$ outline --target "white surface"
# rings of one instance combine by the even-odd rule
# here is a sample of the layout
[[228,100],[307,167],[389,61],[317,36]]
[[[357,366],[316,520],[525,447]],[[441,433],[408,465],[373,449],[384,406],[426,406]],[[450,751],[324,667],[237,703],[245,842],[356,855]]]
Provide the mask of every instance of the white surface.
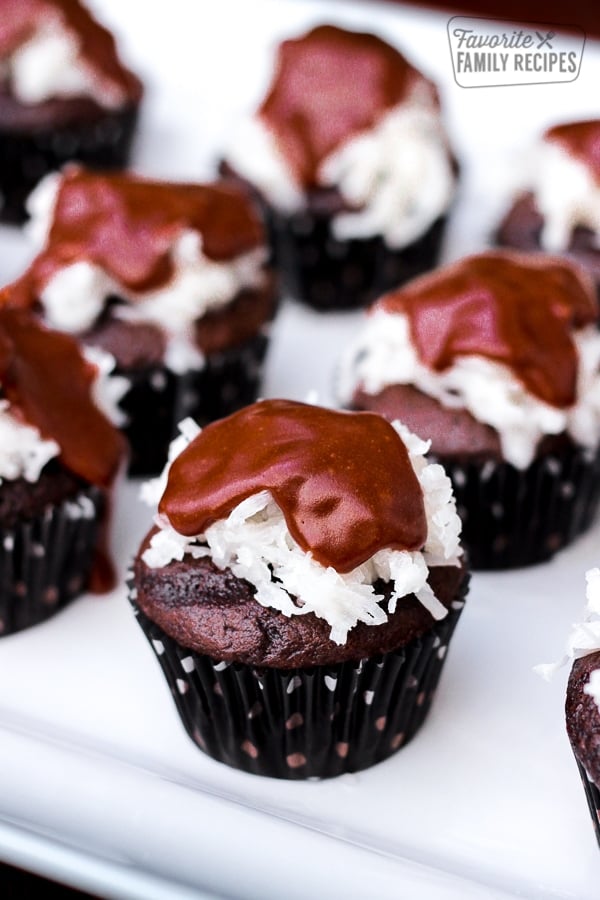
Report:
[[[496,897],[597,899],[599,859],[591,822],[563,726],[564,671],[548,686],[531,672],[532,665],[559,657],[571,622],[579,619],[584,606],[585,570],[598,563],[599,527],[547,565],[502,575],[475,576],[429,719],[414,741],[391,759],[364,773],[327,782],[287,783],[245,775],[209,760],[192,744],[181,726],[161,672],[120,591],[106,598],[83,598],[47,624],[0,641],[0,855],[113,897],[170,898],[211,895],[241,898],[409,898],[413,900],[485,900]],[[600,49],[587,42],[580,79],[573,84],[466,90],[452,80],[445,18],[391,5],[223,0],[213,5],[171,0],[168,38],[164,6],[129,0],[105,0],[94,5],[127,36],[128,50],[150,82],[137,158],[145,173],[185,178],[209,175],[211,158],[238,111],[260,92],[271,37],[295,32],[317,20],[347,21],[389,35],[443,85],[449,127],[465,177],[446,257],[480,248],[497,208],[490,185],[511,169],[512,158],[546,123],[597,113]],[[360,315],[317,316],[292,305],[285,306],[275,329],[265,394],[304,398],[315,385],[328,400],[335,358],[360,324]],[[123,570],[149,519],[129,485],[119,496],[115,544]],[[5,281],[18,274],[28,252],[15,231],[1,231],[0,268]]]

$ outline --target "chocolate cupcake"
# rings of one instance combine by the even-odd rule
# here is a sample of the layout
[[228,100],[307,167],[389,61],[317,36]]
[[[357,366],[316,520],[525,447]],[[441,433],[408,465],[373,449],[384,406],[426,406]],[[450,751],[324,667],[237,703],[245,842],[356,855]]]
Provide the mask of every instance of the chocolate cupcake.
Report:
[[188,735],[209,755],[232,766],[256,773],[284,778],[327,777],[364,768],[386,758],[413,737],[428,712],[454,627],[462,609],[468,581],[459,546],[459,526],[449,481],[441,468],[423,459],[425,444],[405,429],[372,414],[343,413],[283,400],[259,402],[200,431],[188,420],[174,448],[169,472],[152,486],[160,497],[157,523],[144,540],[135,561],[130,598],[138,620],[159,659]]
[[565,710],[567,732],[583,784],[597,839],[600,845],[600,569],[595,568],[586,573],[587,587],[586,591],[587,603],[583,621],[573,626],[567,642],[565,657],[557,663],[545,664],[534,667],[537,673],[548,680],[565,664],[572,663],[567,689]]
[[383,297],[371,308],[366,326],[341,363],[338,388],[342,402],[350,408],[378,412],[390,420],[399,419],[430,442],[432,455],[442,463],[452,480],[463,525],[463,539],[474,569],[500,569],[526,565],[548,559],[589,526],[597,509],[600,490],[600,336],[596,328],[597,301],[591,280],[569,262],[546,256],[496,252],[465,258]]
[[517,197],[498,228],[496,239],[498,244],[526,251],[543,251],[565,255],[586,269],[600,291],[600,119],[567,123],[550,128],[544,133],[534,156],[530,184]]
[[125,441],[106,415],[116,415],[115,399],[123,388],[122,379],[107,379],[106,374],[112,364],[110,358],[97,352],[86,358],[71,337],[48,331],[25,310],[0,309],[0,634],[5,635],[43,621],[87,588],[101,593],[114,587],[114,573],[107,549],[110,490],[124,457]]
[[98,174],[71,166],[61,176],[52,176],[38,188],[32,227],[46,244],[27,272],[12,287],[5,302],[35,308],[49,326],[75,334],[83,344],[109,351],[117,361],[117,372],[126,376],[132,384],[121,405],[129,420],[124,430],[131,444],[130,474],[158,474],[164,465],[177,422],[190,414],[202,424],[230,413],[256,398],[275,300],[274,280],[265,264],[268,255],[262,226],[251,201],[235,186],[218,183],[204,185],[154,182],[128,174]]
[[395,49],[376,36],[324,25],[280,46],[273,78],[268,93],[255,115],[245,123],[226,154],[222,170],[243,180],[256,192],[264,207],[275,255],[287,292],[319,310],[348,309],[365,305],[382,292],[436,265],[446,216],[454,195],[456,170],[441,123],[437,89]]
[[0,193],[2,200],[0,216],[5,221],[22,221],[25,217],[25,201],[30,192],[44,175],[75,159],[94,167],[119,168],[126,165],[135,128],[142,92],[141,82],[119,59],[113,37],[78,0],[19,0],[3,3],[0,18]]

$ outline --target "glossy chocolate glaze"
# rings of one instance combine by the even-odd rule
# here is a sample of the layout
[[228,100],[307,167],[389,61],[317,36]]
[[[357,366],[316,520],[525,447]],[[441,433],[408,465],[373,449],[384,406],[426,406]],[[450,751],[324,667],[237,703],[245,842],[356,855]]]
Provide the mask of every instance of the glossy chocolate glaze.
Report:
[[181,535],[200,535],[212,522],[225,517],[244,499],[263,490],[269,490],[284,514],[289,531],[298,544],[324,566],[331,566],[339,572],[348,572],[382,549],[421,550],[428,534],[422,492],[403,441],[383,418],[367,413],[338,412],[285,400],[272,400],[256,403],[225,419],[207,426],[171,465],[167,487],[158,508]]
[[198,232],[203,253],[217,262],[224,262],[257,248],[264,242],[264,232],[257,214],[247,196],[233,185],[221,182],[208,185],[156,182],[125,174],[96,174],[78,167],[69,167],[61,180],[50,231],[45,247],[26,272],[12,287],[12,301],[20,305],[31,305],[55,272],[72,263],[84,260],[99,266],[119,284],[132,291],[146,292],[167,284],[174,274],[172,255],[173,242],[186,230]]
[[547,130],[542,137],[545,141],[558,143],[570,155],[586,165],[596,181],[600,181],[600,119],[594,119],[557,125]]
[[437,103],[437,94],[434,85],[426,79],[395,49],[374,35],[347,31],[327,24],[314,29],[298,39],[284,41],[279,49],[275,74],[268,94],[259,110],[259,116],[271,131],[299,183],[305,188],[317,187],[318,166],[330,153],[350,138],[373,127],[386,111],[407,99],[417,86],[430,96],[432,102]]
[[81,55],[101,80],[105,80],[118,89],[124,103],[140,101],[143,87],[138,78],[121,63],[118,56],[114,39],[110,32],[98,23],[86,7],[77,0],[10,0],[3,3],[0,18],[0,59],[6,58],[34,35],[42,22],[51,23],[58,20],[63,27],[76,34],[80,44]]
[[0,382],[3,396],[10,401],[12,415],[20,415],[25,422],[36,427],[45,439],[54,439],[60,448],[59,459],[69,471],[90,483],[106,488],[112,483],[124,454],[124,439],[99,410],[92,398],[92,387],[95,377],[95,368],[83,358],[76,342],[66,335],[47,330],[25,311],[2,309],[0,313]]
[[[332,665],[348,660],[358,660],[399,649],[430,630],[435,620],[412,593],[399,601],[395,612],[381,625],[356,624],[349,632],[345,643],[337,644],[330,640],[330,624],[313,613],[288,617],[276,610],[262,606],[255,600],[255,589],[247,581],[237,578],[227,569],[220,571],[208,557],[195,560],[188,556],[181,562],[175,561],[159,569],[150,569],[141,557],[156,529],[152,529],[143,542],[134,564],[137,603],[144,613],[184,647],[215,659],[260,666],[290,669],[318,665]],[[464,563],[462,567],[444,566],[431,568],[427,580],[440,601],[447,609],[465,593],[468,576]],[[374,588],[385,598],[389,598],[394,585],[378,581]]]
[[575,755],[584,767],[593,782],[600,788],[600,712],[594,699],[583,691],[593,670],[600,669],[600,650],[574,661],[568,684],[566,702],[566,722],[568,735]]
[[573,405],[576,399],[578,360],[572,331],[595,322],[598,316],[597,300],[590,281],[572,265],[553,257],[490,252],[467,258],[414,281],[406,287],[383,297],[373,308],[407,315],[413,343],[422,362],[431,369],[440,372],[451,367],[459,356],[474,355],[481,356],[507,366],[531,394],[552,406],[563,408]]

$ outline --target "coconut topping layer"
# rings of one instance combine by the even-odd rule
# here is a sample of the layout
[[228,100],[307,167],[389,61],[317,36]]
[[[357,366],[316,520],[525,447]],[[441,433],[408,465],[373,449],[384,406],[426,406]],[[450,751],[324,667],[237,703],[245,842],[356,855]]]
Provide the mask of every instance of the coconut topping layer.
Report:
[[394,583],[393,609],[398,599],[413,592],[436,618],[446,614],[427,583],[428,566],[457,564],[460,553],[458,538],[460,527],[449,481],[440,466],[427,464],[423,458],[427,445],[405,430],[397,430],[375,414],[335,412],[289,401],[263,401],[210,426],[195,437],[187,425],[174,449],[166,486],[159,505],[158,530],[142,557],[149,567],[160,567],[185,556],[210,555],[215,563],[256,586],[258,602],[292,616],[313,612],[332,625],[331,639],[343,644],[348,631],[359,621],[378,625],[387,618],[373,586],[378,579]]
[[544,220],[540,238],[542,248],[550,252],[562,252],[568,249],[575,229],[582,228],[589,230],[600,239],[600,119],[562,124],[549,129],[544,133],[538,153],[531,186],[537,209]]
[[350,402],[357,387],[374,394],[391,384],[411,384],[448,407],[466,407],[477,420],[493,426],[499,433],[505,458],[522,469],[530,463],[540,436],[569,430],[578,442],[595,447],[600,436],[600,337],[593,324],[597,318],[597,302],[592,286],[572,265],[559,260],[508,253],[487,253],[459,261],[382,298],[372,309],[366,329],[344,357],[341,369],[341,389],[344,402]]
[[23,277],[12,286],[11,301],[25,307],[40,302],[47,322],[54,328],[80,334],[92,328],[104,312],[111,297],[127,301],[111,306],[111,317],[158,326],[166,338],[166,364],[175,371],[202,366],[204,360],[196,342],[195,323],[208,312],[226,306],[242,291],[264,286],[266,253],[262,226],[249,200],[239,189],[222,183],[206,185],[155,182],[124,174],[96,174],[71,166],[60,176],[51,176],[40,185],[32,198],[33,229],[38,238],[45,234],[45,246]]
[[333,219],[333,231],[340,240],[381,234],[390,246],[401,247],[419,237],[448,207],[453,196],[455,177],[441,123],[436,88],[395,49],[374,35],[346,31],[326,24],[280,46],[271,88],[255,117],[244,125],[226,157],[233,170],[254,184],[275,207],[290,213],[304,208],[306,192],[325,187],[336,187],[348,208]]
[[[558,670],[571,661],[576,660],[595,653],[600,650],[600,568],[594,568],[586,571],[586,603],[583,621],[573,625],[567,640],[565,654],[559,662],[540,664],[534,667],[534,671],[549,681]],[[592,696],[600,708],[600,671],[594,669],[590,674],[589,682],[584,688],[584,692]]]
[[46,329],[24,310],[0,309],[0,431],[3,436],[0,452],[0,476],[7,478],[23,477],[34,481],[49,458],[57,456],[68,470],[90,483],[107,488],[114,479],[125,451],[124,439],[106,416],[124,389],[123,379],[115,380],[107,395],[103,382],[108,361],[95,353],[92,361],[85,358],[72,338]]
[[51,98],[88,97],[107,108],[115,108],[140,99],[142,91],[141,83],[119,60],[114,39],[78,0],[15,0],[3,3],[0,19],[0,55],[4,76],[10,90],[19,101],[26,104],[41,103]]

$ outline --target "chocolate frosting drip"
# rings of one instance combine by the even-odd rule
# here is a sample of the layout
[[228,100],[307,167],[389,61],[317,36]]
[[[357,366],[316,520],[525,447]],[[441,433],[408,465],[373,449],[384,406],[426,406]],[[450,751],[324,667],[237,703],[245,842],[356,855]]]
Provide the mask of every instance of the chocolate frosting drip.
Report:
[[70,167],[62,177],[56,202],[53,221],[46,246],[22,278],[13,285],[12,302],[26,306],[35,301],[53,274],[64,267],[82,260],[98,265],[120,285],[135,292],[149,291],[168,283],[174,273],[172,250],[175,241],[186,229],[199,233],[203,254],[218,262],[227,261],[258,247],[264,242],[263,228],[251,202],[242,190],[224,182],[205,185],[155,182],[125,174],[96,174],[77,167]]
[[481,356],[507,366],[530,393],[549,405],[560,408],[572,406],[576,400],[578,358],[572,332],[596,321],[598,317],[597,301],[592,287],[573,265],[553,258],[505,253],[486,253],[464,259],[437,272],[418,279],[405,288],[385,296],[373,308],[407,315],[414,345],[422,362],[431,369],[441,372],[451,367],[459,357],[470,355]]
[[212,522],[226,517],[241,501],[263,490],[270,491],[283,513],[289,530],[296,542],[324,566],[331,566],[339,572],[348,572],[382,549],[421,550],[427,538],[427,525],[422,491],[411,464],[406,447],[389,423],[375,414],[332,411],[283,399],[259,402],[219,422],[208,425],[173,463],[159,509],[181,535],[200,535]]
[[139,79],[120,62],[114,39],[110,32],[100,25],[86,8],[77,0],[6,0],[2,4],[0,19],[0,58],[5,59],[34,35],[41,24],[59,21],[68,31],[75,33],[80,43],[80,54],[98,75],[117,86],[123,94],[123,100],[135,102],[140,100],[143,88]]
[[269,92],[259,110],[259,115],[274,135],[296,178],[304,188],[318,187],[317,174],[320,163],[334,150],[350,138],[373,127],[385,112],[407,99],[419,84],[429,92],[432,102],[437,103],[437,94],[434,85],[426,79],[395,49],[374,35],[346,31],[327,24],[314,29],[298,39],[283,42],[279,49],[276,70]]
[[595,119],[558,125],[547,130],[544,134],[544,140],[559,143],[568,154],[585,164],[596,181],[600,182],[600,119]]
[[60,449],[59,459],[69,471],[91,483],[107,488],[115,476],[124,452],[124,439],[98,409],[92,398],[92,388],[96,369],[83,358],[76,342],[68,336],[47,330],[23,310],[0,309],[0,382],[2,393],[11,404],[11,412],[38,429],[44,438],[55,440]]

